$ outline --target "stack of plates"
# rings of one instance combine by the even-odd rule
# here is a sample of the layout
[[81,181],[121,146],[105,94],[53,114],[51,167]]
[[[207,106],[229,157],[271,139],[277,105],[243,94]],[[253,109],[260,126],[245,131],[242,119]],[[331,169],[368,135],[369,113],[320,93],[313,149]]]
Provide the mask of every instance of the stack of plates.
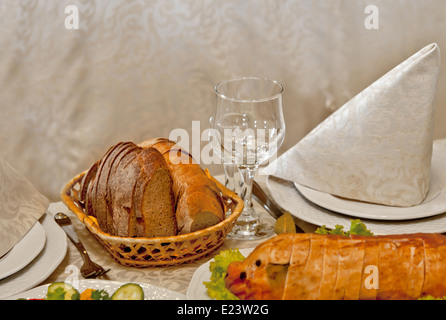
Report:
[[0,299],[6,299],[10,296],[22,292],[39,284],[47,278],[52,273],[65,257],[67,249],[67,239],[65,233],[55,222],[52,215],[47,213],[38,221],[34,225],[28,232],[10,251],[0,258]]
[[267,186],[275,201],[283,208],[301,220],[320,226],[325,225],[329,228],[333,228],[337,225],[342,225],[348,230],[352,219],[361,219],[374,234],[394,234],[423,232],[432,233],[446,233],[446,140],[436,140],[434,143],[429,191],[424,201],[419,205],[407,208],[387,206],[346,199],[312,189],[299,184],[269,176],[266,181]]

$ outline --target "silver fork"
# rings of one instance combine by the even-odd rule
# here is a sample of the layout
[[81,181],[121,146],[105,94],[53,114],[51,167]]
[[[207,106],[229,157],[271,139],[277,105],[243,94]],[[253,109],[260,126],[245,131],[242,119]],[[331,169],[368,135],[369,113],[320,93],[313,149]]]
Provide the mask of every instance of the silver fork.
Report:
[[90,258],[85,248],[79,239],[70,220],[68,216],[63,213],[59,212],[54,217],[56,222],[66,233],[68,237],[73,243],[80,252],[84,262],[80,270],[81,274],[84,278],[95,278],[103,275],[111,269],[106,270],[101,266],[93,262]]

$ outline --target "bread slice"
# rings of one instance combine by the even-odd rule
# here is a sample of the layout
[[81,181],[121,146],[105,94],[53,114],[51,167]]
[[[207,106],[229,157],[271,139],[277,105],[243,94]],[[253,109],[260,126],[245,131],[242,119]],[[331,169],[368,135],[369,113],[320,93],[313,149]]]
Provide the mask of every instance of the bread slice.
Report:
[[89,196],[88,189],[92,184],[92,182],[95,178],[97,173],[99,162],[100,161],[97,161],[88,169],[81,182],[81,187],[79,191],[79,200],[83,203],[84,209],[88,215],[93,215],[90,198]]
[[87,190],[89,185],[95,178],[97,173],[99,161],[93,163],[87,171],[83,178],[82,178],[80,191],[79,192],[79,200],[83,202],[86,201],[87,194]]
[[[183,234],[210,227],[222,221],[225,217],[225,210],[220,191],[213,181],[207,177],[202,168],[194,160],[188,152],[179,148],[174,142],[164,138],[157,138],[146,140],[138,145],[144,148],[152,147],[157,149],[163,155],[168,167],[173,180],[173,189],[176,211],[176,218],[179,232]],[[192,187],[190,191],[187,190]]]
[[115,148],[114,148],[104,160],[102,165],[97,179],[96,196],[96,209],[105,219],[105,221],[103,220],[106,230],[108,230],[111,226],[111,222],[109,221],[108,212],[107,210],[108,206],[106,199],[107,187],[111,170],[112,170],[115,160],[120,157],[118,156],[127,150],[127,149],[132,147],[132,143],[121,143],[123,142],[117,144]]
[[150,181],[148,181],[144,190],[142,205],[142,209],[144,225],[144,237],[159,237],[177,235],[177,224],[175,214],[172,191],[170,187],[172,183],[169,172],[167,167],[165,168],[161,168],[152,174]]
[[106,221],[105,210],[103,209],[105,202],[98,192],[99,185],[101,180],[102,171],[107,162],[109,158],[117,148],[119,148],[121,144],[117,144],[109,148],[105,155],[101,159],[99,163],[97,173],[93,184],[92,191],[92,204],[91,202],[93,212],[97,219],[100,224],[101,229],[107,230]]
[[113,219],[113,210],[111,198],[110,193],[110,176],[114,174],[119,166],[121,162],[121,160],[125,159],[129,155],[131,160],[137,154],[133,153],[138,147],[132,143],[126,143],[124,147],[120,149],[120,150],[113,158],[110,162],[109,168],[109,172],[107,180],[103,183],[105,191],[104,193],[105,201],[105,213],[107,228],[107,230],[111,230],[112,234],[114,232],[113,229],[114,224]]
[[100,227],[103,231],[112,235],[126,237],[147,237],[172,236],[177,234],[177,228],[170,172],[161,153],[156,148],[141,148],[131,142],[120,142],[108,150],[104,156],[90,167],[82,181],[81,193],[87,208],[87,213],[96,217]]
[[200,191],[189,193],[182,197],[176,207],[176,216],[179,232],[180,234],[185,234],[201,230],[217,224],[222,221],[222,220],[218,214],[220,209],[215,203],[212,197]]
[[122,236],[122,237],[133,236],[129,231],[129,223],[132,201],[132,193],[133,187],[136,183],[141,169],[135,160],[139,151],[137,148],[126,154],[119,162],[109,178],[107,195],[108,193],[108,200],[110,205],[107,211],[107,215],[106,219],[107,223],[107,232],[113,235]]
[[[185,179],[178,179],[182,182],[176,188],[177,193],[177,197],[180,198],[185,192],[191,188],[197,189],[201,189],[205,193],[206,193],[217,200],[219,204],[219,208],[224,212],[219,213],[220,215],[224,215],[225,207],[221,196],[221,192],[217,186],[213,181],[209,179],[207,175],[201,170],[200,171],[194,170],[188,174],[187,166],[182,166],[187,169],[183,171],[182,176]],[[175,190],[175,182],[172,189]]]
[[137,160],[141,168],[140,177],[136,183],[133,192],[133,198],[132,215],[131,226],[135,231],[135,235],[141,237],[159,237],[176,235],[177,231],[177,225],[175,217],[174,204],[172,190],[172,180],[169,171],[162,155],[154,148],[141,149]]

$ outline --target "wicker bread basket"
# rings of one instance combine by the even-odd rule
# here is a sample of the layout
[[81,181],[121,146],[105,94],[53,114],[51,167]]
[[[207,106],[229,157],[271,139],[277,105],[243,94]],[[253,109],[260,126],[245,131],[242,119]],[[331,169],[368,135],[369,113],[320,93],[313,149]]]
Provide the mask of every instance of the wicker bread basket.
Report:
[[84,172],[75,177],[66,184],[63,189],[61,195],[62,200],[112,256],[116,261],[125,266],[144,268],[144,267],[165,266],[169,266],[192,262],[207,255],[222,245],[225,240],[226,236],[232,229],[236,221],[243,209],[243,201],[233,192],[227,189],[206,171],[206,173],[217,185],[221,191],[226,207],[231,213],[226,219],[214,226],[188,234],[167,237],[149,238],[137,238],[113,236],[101,230],[95,218],[86,214],[84,210],[84,205],[79,199],[79,192]]

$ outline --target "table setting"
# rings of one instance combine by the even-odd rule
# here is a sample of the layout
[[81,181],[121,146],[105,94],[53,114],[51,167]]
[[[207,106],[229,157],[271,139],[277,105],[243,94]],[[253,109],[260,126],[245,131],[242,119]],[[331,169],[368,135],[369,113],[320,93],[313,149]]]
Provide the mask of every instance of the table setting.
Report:
[[[53,284],[66,283],[65,299],[70,289],[76,292],[69,297],[85,297],[88,292],[106,292],[106,299],[135,298],[134,291],[125,291],[134,284],[140,292],[137,299],[156,300],[212,300],[221,296],[239,299],[417,299],[427,296],[437,298],[446,297],[445,271],[446,251],[446,178],[446,139],[434,140],[435,100],[440,64],[440,49],[436,43],[424,47],[386,73],[330,115],[290,149],[278,153],[286,135],[286,126],[292,126],[293,121],[284,117],[281,97],[287,89],[279,81],[252,76],[226,80],[214,85],[215,109],[210,121],[210,136],[225,174],[212,176],[203,160],[200,164],[189,153],[167,138],[151,138],[142,142],[120,142],[113,146],[86,170],[74,177],[63,186],[60,201],[52,203],[10,165],[0,157],[0,300],[53,298]],[[341,235],[322,231],[349,227],[354,221],[373,235],[367,236],[353,232]],[[367,288],[366,266],[379,266],[380,287]],[[277,227],[285,216],[293,218],[293,233]],[[216,266],[223,261],[227,270],[214,279]],[[213,281],[225,287],[215,294]],[[390,267],[397,260],[399,274],[395,274]],[[408,278],[416,279],[408,285]]]
[[[432,134],[435,109],[434,103],[439,64],[439,47],[433,44],[424,48],[390,71],[348,102],[270,166],[274,167],[275,173],[267,178],[267,185],[277,202],[304,220],[317,224],[326,224],[332,228],[337,224],[343,224],[351,217],[359,218],[371,225],[376,233],[385,234],[423,232],[445,232],[444,215],[444,187],[445,139],[433,141]],[[408,199],[403,199],[398,193],[403,193]],[[292,206],[301,210],[291,210]]]

